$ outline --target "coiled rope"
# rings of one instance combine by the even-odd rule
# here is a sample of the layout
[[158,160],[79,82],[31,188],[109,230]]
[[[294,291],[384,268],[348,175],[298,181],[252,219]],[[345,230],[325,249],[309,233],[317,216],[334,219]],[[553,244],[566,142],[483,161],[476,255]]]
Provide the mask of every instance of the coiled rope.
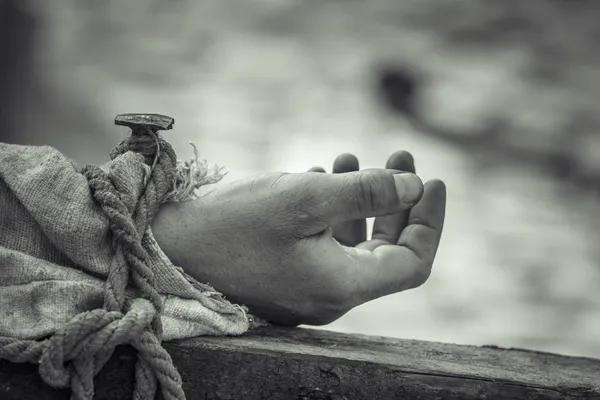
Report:
[[[97,166],[91,165],[84,167],[81,172],[87,179],[93,196],[108,218],[113,238],[113,248],[115,255],[111,264],[105,287],[104,308],[82,313],[76,316],[49,339],[37,341],[0,337],[0,357],[13,362],[25,362],[40,363],[39,370],[42,379],[49,385],[56,388],[71,388],[71,400],[92,400],[94,393],[94,378],[110,358],[116,346],[126,344],[133,346],[138,352],[135,374],[134,400],[154,399],[158,380],[165,400],[185,400],[181,378],[169,355],[161,345],[162,329],[160,317],[163,307],[162,300],[156,289],[155,277],[148,265],[149,255],[142,245],[141,238],[161,204],[173,194],[174,186],[178,185],[176,156],[172,147],[155,132],[149,129],[147,133],[134,132],[111,152],[111,160],[131,150],[142,155],[151,172],[146,180],[144,192],[135,205],[126,201],[132,195],[118,191],[109,175]],[[125,290],[130,283],[139,293],[139,298],[131,299],[126,297]]]

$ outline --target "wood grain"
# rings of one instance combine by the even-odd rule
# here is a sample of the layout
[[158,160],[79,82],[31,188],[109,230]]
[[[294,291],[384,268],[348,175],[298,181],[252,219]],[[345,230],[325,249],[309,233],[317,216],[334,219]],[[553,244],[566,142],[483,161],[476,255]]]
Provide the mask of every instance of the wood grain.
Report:
[[[467,346],[359,335],[352,335],[312,329],[271,327],[259,329],[238,337],[203,337],[183,341],[164,343],[181,374],[188,399],[403,399],[418,400],[441,399],[504,399],[509,400],[530,399],[600,399],[600,360],[515,349]],[[69,399],[69,392],[50,389],[39,378],[36,366],[31,364],[16,364],[0,361],[0,400],[46,400]],[[96,399],[131,399],[135,353],[130,347],[118,348],[96,380]]]

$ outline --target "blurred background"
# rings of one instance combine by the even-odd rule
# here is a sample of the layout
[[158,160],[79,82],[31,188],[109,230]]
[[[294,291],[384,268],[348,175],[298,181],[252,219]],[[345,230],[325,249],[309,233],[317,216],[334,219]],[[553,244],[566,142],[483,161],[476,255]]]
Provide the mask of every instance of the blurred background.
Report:
[[0,0],[0,141],[54,146],[81,165],[106,161],[111,148],[128,134],[125,128],[112,126],[115,114],[127,112],[157,112],[175,117],[175,130],[164,133],[182,159],[192,155],[189,140],[197,144],[203,157],[230,170],[224,182],[267,171],[302,172],[317,164],[329,169],[336,155],[349,151],[359,158],[362,168],[382,167],[392,151],[410,150],[422,179],[442,178],[448,185],[447,223],[431,278],[423,287],[367,303],[325,328],[340,331],[459,343],[523,347],[569,354],[600,357],[600,123],[600,3],[593,0],[472,0],[450,1],[428,0],[325,0],[202,0],[107,0],[100,2],[69,0]]

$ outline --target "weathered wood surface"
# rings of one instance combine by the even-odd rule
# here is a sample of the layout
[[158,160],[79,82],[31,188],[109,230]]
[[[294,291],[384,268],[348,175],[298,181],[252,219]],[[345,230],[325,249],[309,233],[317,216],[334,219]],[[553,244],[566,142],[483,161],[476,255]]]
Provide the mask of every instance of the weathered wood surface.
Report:
[[[300,328],[262,328],[239,337],[206,337],[164,344],[182,375],[188,399],[399,399],[419,400],[440,399],[503,399],[510,400],[529,399],[600,399],[600,360],[513,349],[466,346],[338,333]],[[69,399],[69,392],[50,389],[39,378],[36,366],[31,364],[16,364],[0,361],[0,400],[46,400]],[[96,380],[96,400],[131,399],[135,353],[130,347],[119,348]]]

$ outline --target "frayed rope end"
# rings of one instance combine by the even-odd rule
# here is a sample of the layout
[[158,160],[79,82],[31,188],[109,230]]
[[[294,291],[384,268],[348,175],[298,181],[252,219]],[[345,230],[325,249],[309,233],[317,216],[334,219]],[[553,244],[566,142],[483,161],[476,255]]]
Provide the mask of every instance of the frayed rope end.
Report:
[[174,180],[174,189],[166,198],[165,202],[183,202],[197,199],[201,196],[200,189],[203,186],[219,182],[227,173],[225,168],[213,164],[209,164],[206,160],[200,160],[197,147],[191,142],[188,143],[193,147],[194,155],[189,161],[178,162],[176,174]]

